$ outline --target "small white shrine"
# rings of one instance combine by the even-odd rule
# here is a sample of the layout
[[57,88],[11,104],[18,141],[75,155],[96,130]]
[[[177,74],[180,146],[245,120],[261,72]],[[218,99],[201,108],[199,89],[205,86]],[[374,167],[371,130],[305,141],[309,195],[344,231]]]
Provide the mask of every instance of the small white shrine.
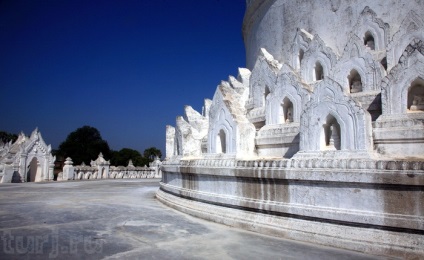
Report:
[[14,143],[10,142],[5,144],[1,143],[0,146],[0,183],[15,182],[34,182],[51,181],[55,178],[53,174],[55,158],[51,153],[51,146],[45,143],[38,129],[35,129],[28,138],[23,132],[18,137],[18,138]]

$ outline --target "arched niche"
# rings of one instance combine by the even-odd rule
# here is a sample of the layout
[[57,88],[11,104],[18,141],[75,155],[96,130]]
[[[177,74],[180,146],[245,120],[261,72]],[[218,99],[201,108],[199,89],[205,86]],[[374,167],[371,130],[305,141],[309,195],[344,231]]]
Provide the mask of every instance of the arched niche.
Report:
[[40,178],[42,169],[40,163],[35,156],[30,162],[28,168],[26,179],[27,182],[34,182]]
[[369,31],[367,31],[364,36],[364,45],[371,50],[375,50],[375,40],[373,34]]
[[[421,85],[424,78],[424,52],[421,48],[423,41],[417,40],[413,40],[407,47],[400,59],[400,61],[390,72],[388,76],[383,79],[382,86],[381,98],[383,111],[383,115],[404,114],[411,112],[410,110],[413,100],[413,95],[419,96],[421,92],[420,89],[415,87]],[[418,99],[416,102],[419,103]]]
[[46,165],[46,160],[45,156],[31,149],[32,151],[28,154],[26,158],[21,158],[22,162],[22,166],[27,168],[23,172],[22,170],[21,178],[23,182],[39,182],[44,180],[48,180],[49,176],[49,165]]
[[226,136],[227,136],[224,130],[225,129],[220,129],[218,133],[216,139],[216,153],[226,153],[227,151],[227,143]]
[[[365,151],[372,150],[372,136],[371,117],[367,111],[357,102],[351,97],[347,95],[343,92],[342,87],[330,79],[325,79],[317,84],[316,88],[305,108],[301,116],[300,133],[300,151],[319,151],[326,150],[330,143],[331,137],[333,134],[333,142],[334,150],[357,151]],[[340,144],[337,140],[340,139]]]
[[[357,35],[352,35],[344,48],[342,57],[337,62],[332,72],[332,78],[338,83],[343,86],[345,93],[351,93],[375,91],[379,91],[382,78],[387,74],[384,68],[380,63],[374,59],[371,53],[367,52],[362,40]],[[357,85],[352,84],[356,81]]]
[[293,119],[294,109],[292,101],[287,97],[285,97],[281,103],[280,105],[279,122],[282,123],[289,123],[293,122]]
[[[272,125],[293,122],[300,122],[300,114],[305,104],[309,101],[310,95],[310,90],[306,84],[302,84],[300,79],[295,73],[290,72],[280,74],[270,96],[267,101],[265,114],[266,120],[266,125]],[[291,118],[287,121],[290,116],[286,114],[291,110]],[[289,109],[290,105],[291,109]]]
[[238,93],[237,90],[228,85],[229,86],[221,84],[216,91],[210,108],[209,125],[207,144],[208,153],[214,154],[218,151],[216,146],[217,142],[216,140],[220,131],[225,130],[225,147],[226,154],[233,156],[250,156],[254,154],[256,129],[252,122],[248,118],[243,102],[239,102],[241,97]]
[[234,136],[236,132],[235,128],[236,128],[235,122],[227,108],[222,106],[224,104],[220,101],[219,103],[221,107],[215,112],[212,115],[209,128],[208,147],[208,153],[235,153],[236,145]]
[[329,46],[328,48],[318,35],[315,35],[308,48],[305,52],[302,61],[300,65],[300,71],[301,77],[305,82],[310,83],[321,80],[328,75],[337,61],[337,57]]
[[380,63],[386,72],[388,68],[388,66],[387,57],[385,57],[381,59]]
[[263,93],[263,106],[265,106],[267,98],[271,92],[268,86],[265,86]]
[[304,57],[304,50],[301,48],[300,47],[298,54],[298,59],[297,57],[298,62],[297,65],[297,69],[300,69],[301,64]]
[[356,69],[352,69],[349,74],[347,78],[348,80],[348,82],[350,93],[355,93],[362,92],[363,88],[363,84],[362,79],[360,74]]
[[321,151],[330,150],[341,150],[341,136],[340,125],[335,117],[331,114],[329,114],[326,118],[325,122],[323,124],[321,129],[320,140],[320,149]]
[[272,66],[265,56],[266,56],[266,50],[262,50],[252,70],[251,75],[249,81],[249,98],[248,103],[245,107],[249,110],[265,106],[265,95],[266,89],[267,87],[269,92],[274,87],[277,77],[277,73],[278,69]]
[[367,6],[361,13],[359,18],[357,22],[354,27],[353,32],[358,36],[363,39],[363,43],[369,50],[376,51],[384,50],[388,43],[389,29],[389,25],[377,17],[376,13]]
[[96,178],[108,178],[109,172],[109,165],[105,166],[98,166],[98,169]]
[[322,80],[324,77],[324,70],[323,66],[322,66],[320,61],[316,61],[315,63],[312,77],[313,81],[315,81]]
[[224,123],[214,127],[212,133],[210,133],[211,142],[209,142],[209,149],[210,153],[222,154],[233,153],[235,148],[235,144],[231,142],[233,140],[231,134],[232,136],[233,129],[229,124],[225,123]]
[[424,80],[421,78],[417,78],[411,83],[409,88],[408,89],[407,102],[407,106],[408,112],[424,112]]
[[105,179],[108,178],[107,174],[108,172],[106,168],[104,167],[102,167],[100,174],[101,178]]

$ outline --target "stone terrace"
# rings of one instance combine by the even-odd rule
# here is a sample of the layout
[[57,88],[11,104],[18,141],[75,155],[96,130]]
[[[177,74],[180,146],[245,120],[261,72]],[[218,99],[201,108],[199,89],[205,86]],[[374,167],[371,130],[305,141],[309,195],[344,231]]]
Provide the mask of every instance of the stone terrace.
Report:
[[266,236],[229,227],[194,218],[171,209],[163,205],[154,198],[159,185],[158,180],[133,180],[103,180],[84,182],[6,184],[0,186],[0,259],[45,259],[50,258],[73,259],[222,259],[374,259],[373,257],[354,252],[319,246]]

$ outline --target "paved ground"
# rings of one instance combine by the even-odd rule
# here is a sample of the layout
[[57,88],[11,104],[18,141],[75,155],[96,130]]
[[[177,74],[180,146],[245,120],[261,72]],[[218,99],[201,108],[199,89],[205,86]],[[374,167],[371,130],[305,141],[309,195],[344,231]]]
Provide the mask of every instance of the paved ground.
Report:
[[373,259],[369,256],[353,252],[317,246],[257,234],[209,222],[186,215],[167,207],[155,200],[154,195],[159,186],[157,181],[149,180],[103,180],[98,181],[10,184],[0,184],[0,259],[46,259],[50,258],[69,259]]

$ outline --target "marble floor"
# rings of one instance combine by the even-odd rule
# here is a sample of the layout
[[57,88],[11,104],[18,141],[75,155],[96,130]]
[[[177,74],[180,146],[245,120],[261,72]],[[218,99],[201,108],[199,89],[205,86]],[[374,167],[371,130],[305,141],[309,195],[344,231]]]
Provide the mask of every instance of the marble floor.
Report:
[[382,259],[377,257],[349,251],[303,243],[284,239],[266,236],[198,219],[166,207],[155,199],[155,192],[159,186],[158,180],[127,180],[109,180],[41,183],[0,184],[0,259],[154,259],[340,259]]

